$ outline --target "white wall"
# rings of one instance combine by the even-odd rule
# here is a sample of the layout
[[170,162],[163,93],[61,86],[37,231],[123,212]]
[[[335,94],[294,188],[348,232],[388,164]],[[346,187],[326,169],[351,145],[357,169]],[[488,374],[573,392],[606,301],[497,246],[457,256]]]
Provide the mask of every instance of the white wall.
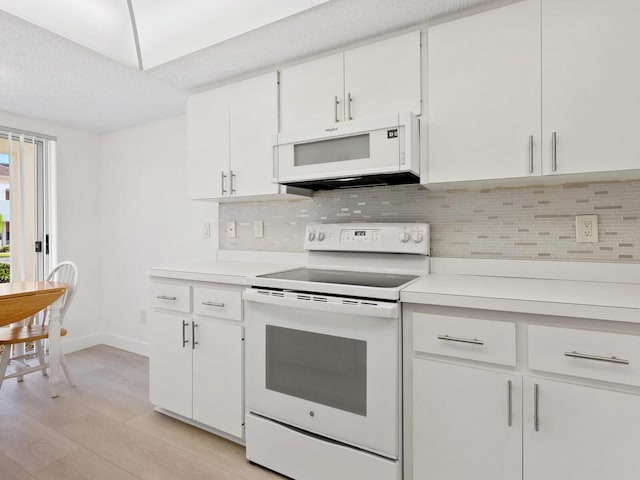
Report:
[[[147,354],[148,325],[140,322],[140,312],[148,309],[148,279],[146,271],[151,267],[179,263],[200,262],[214,259],[217,246],[217,204],[187,200],[186,155],[186,116],[179,116],[102,136],[101,155],[101,201],[103,250],[102,296],[103,342],[114,346]],[[211,222],[211,240],[200,239],[202,222]]]
[[73,260],[79,267],[79,288],[73,304],[66,317],[65,324],[70,333],[64,340],[66,349],[75,349],[94,344],[99,341],[100,326],[102,239],[100,233],[100,136],[60,126],[0,112],[0,125],[7,127],[56,136],[58,140],[57,145],[58,235],[58,260]]

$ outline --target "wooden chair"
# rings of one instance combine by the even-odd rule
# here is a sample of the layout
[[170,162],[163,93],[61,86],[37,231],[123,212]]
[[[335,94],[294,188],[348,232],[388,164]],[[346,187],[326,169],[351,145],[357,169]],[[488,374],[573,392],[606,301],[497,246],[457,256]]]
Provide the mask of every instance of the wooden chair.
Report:
[[[0,363],[0,388],[4,379],[17,378],[21,382],[25,374],[41,371],[43,376],[48,375],[46,370],[49,365],[45,363],[44,350],[44,343],[48,336],[48,308],[39,314],[21,322],[25,326],[12,326],[0,328],[0,345],[5,346]],[[60,313],[60,321],[62,325],[66,313],[75,295],[77,283],[77,266],[72,262],[65,261],[58,264],[48,276],[47,281],[66,283],[69,288],[58,301],[62,302]],[[35,350],[25,353],[19,353],[12,355],[12,351],[17,344],[25,344],[32,342]],[[70,385],[74,386],[65,357],[61,354],[61,366]],[[32,366],[26,361],[35,358],[39,361],[37,365]],[[7,374],[7,369],[10,364],[15,367],[13,373]],[[61,336],[67,335],[67,329],[61,328]]]

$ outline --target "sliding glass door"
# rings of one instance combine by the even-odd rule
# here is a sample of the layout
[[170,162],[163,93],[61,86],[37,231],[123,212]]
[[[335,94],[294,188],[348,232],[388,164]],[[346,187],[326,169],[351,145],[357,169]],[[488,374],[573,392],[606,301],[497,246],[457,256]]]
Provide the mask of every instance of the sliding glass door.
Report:
[[51,254],[51,202],[50,178],[51,166],[55,153],[55,140],[21,132],[0,131],[0,282],[15,281],[41,280],[45,278],[50,268]]

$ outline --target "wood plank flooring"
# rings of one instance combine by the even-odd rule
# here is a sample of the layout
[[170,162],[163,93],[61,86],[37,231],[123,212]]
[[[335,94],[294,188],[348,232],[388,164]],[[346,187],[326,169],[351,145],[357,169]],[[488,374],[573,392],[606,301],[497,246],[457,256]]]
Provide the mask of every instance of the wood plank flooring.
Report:
[[5,480],[170,480],[281,480],[286,478],[249,463],[241,446],[153,411],[153,406],[148,401],[148,358],[102,345],[69,354],[67,358],[77,384],[75,388],[63,386],[60,397],[52,400],[48,394],[47,378],[37,373],[29,374],[21,384],[12,379],[4,382],[0,391],[0,479]]

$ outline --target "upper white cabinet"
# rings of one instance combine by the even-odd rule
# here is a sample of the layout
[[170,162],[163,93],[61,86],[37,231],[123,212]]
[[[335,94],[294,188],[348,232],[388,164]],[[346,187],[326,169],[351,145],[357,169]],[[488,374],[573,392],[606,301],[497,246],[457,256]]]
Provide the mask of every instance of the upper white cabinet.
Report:
[[560,174],[575,174],[636,169],[640,168],[634,139],[640,127],[640,88],[640,56],[637,49],[640,44],[640,3],[627,0],[526,0],[432,27],[428,31],[429,151],[429,183],[481,180]]
[[428,31],[429,182],[441,182],[518,177],[540,174],[540,149],[541,127],[540,96],[540,0],[527,0],[507,6],[432,27]]
[[[543,173],[556,174],[635,169],[640,168],[640,158],[636,142],[640,126],[640,44],[640,2],[631,0],[543,0],[542,17],[542,41]],[[553,138],[556,133],[554,163]]]
[[272,183],[273,153],[273,142],[277,133],[278,97],[277,74],[275,72],[191,96],[188,101],[188,191],[191,199],[243,197],[278,193],[280,187]]
[[294,131],[322,127],[333,123],[378,116],[401,111],[411,111],[416,114],[421,114],[421,76],[420,31],[407,34],[283,69],[280,78],[280,131]]

